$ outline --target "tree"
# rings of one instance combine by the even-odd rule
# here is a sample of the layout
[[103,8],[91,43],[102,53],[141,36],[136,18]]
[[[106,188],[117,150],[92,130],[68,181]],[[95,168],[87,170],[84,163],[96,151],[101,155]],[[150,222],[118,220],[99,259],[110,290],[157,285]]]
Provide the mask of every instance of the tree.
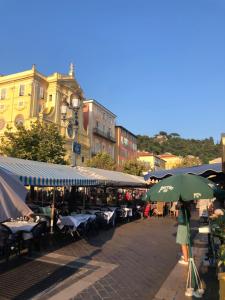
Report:
[[170,135],[172,138],[175,137],[179,137],[181,136],[177,133],[170,133]]
[[104,153],[98,153],[92,158],[88,160],[86,165],[89,167],[93,167],[102,169],[111,170],[115,170],[115,162],[112,158],[108,153],[102,152]]
[[17,129],[14,133],[9,126],[1,139],[0,150],[3,155],[19,158],[37,161],[39,161],[60,164],[65,164],[66,162],[64,158],[66,151],[64,147],[65,143],[64,138],[60,134],[57,125],[53,124],[44,124],[37,121],[30,124],[29,130],[22,125],[17,126]]
[[122,171],[129,174],[133,175],[142,176],[144,171],[148,171],[150,166],[145,164],[147,163],[139,161],[136,159],[132,159],[134,160],[127,160],[124,165]]
[[167,136],[167,132],[163,131],[160,131],[158,135]]

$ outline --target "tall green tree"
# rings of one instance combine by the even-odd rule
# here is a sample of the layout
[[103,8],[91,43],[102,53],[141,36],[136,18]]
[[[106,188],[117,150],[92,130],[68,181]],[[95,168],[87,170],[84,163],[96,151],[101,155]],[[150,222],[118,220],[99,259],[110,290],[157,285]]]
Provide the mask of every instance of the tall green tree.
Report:
[[149,165],[144,162],[139,161],[136,159],[132,159],[134,160],[127,160],[123,166],[122,170],[125,174],[126,173],[133,175],[142,176],[144,171],[148,171],[149,169]]
[[26,128],[22,125],[17,126],[17,130],[14,132],[8,127],[4,134],[4,137],[1,138],[0,150],[1,154],[8,156],[25,159],[59,164],[65,164],[67,163],[64,157],[66,152],[65,147],[65,142],[64,138],[60,134],[58,128],[55,124],[44,124],[37,121],[30,124],[30,128]]
[[92,167],[109,170],[115,170],[115,162],[112,158],[108,153],[102,152],[104,153],[98,153],[92,158],[88,160],[86,164],[88,167]]

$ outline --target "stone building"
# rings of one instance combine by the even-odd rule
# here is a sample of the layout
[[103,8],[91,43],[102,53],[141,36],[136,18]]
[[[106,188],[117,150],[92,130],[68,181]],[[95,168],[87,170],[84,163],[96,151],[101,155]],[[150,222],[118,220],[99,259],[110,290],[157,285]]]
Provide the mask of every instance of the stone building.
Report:
[[137,137],[131,132],[122,126],[116,126],[116,147],[115,160],[117,164],[118,169],[120,169],[124,164],[127,160],[137,159]]
[[[68,158],[72,161],[73,154],[72,151],[72,144],[75,138],[75,118],[77,117],[78,125],[78,135],[76,139],[81,145],[81,153],[76,158],[77,164],[80,165],[84,164],[89,157],[89,150],[90,146],[87,134],[83,127],[83,116],[82,109],[84,98],[82,90],[74,77],[74,67],[71,63],[68,75],[66,74],[54,73],[48,76],[41,74],[34,65],[28,70],[13,74],[0,76],[0,136],[3,135],[7,125],[12,126],[12,130],[16,130],[15,124],[21,123],[26,127],[30,127],[30,122],[38,120],[42,122],[53,123],[57,124],[62,135],[65,136],[67,153]],[[79,99],[81,108],[78,110],[77,114],[72,110],[68,109],[63,121],[62,119],[61,108],[63,101],[70,103],[71,99],[75,97]]]
[[94,156],[98,153],[104,153],[102,152],[108,153],[115,160],[115,123],[116,115],[109,110],[101,104],[95,100],[91,99],[83,101],[83,113],[84,127],[88,134],[90,142],[90,156]]

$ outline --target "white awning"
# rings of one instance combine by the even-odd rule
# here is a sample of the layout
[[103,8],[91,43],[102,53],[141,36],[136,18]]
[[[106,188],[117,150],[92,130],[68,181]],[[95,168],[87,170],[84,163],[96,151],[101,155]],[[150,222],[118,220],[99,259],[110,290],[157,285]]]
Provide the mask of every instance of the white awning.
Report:
[[79,172],[85,176],[91,176],[94,180],[94,178],[102,181],[105,185],[110,186],[118,186],[123,187],[121,186],[127,187],[125,186],[141,187],[146,186],[146,182],[143,177],[139,176],[131,175],[126,173],[115,171],[101,169],[88,167],[83,167],[77,166],[76,168]]
[[102,182],[97,178],[95,178],[86,174],[82,174],[75,168],[69,166],[47,163],[15,158],[10,157],[6,157],[0,156],[0,167],[8,171],[17,176],[24,185],[45,186],[83,186],[98,185]]

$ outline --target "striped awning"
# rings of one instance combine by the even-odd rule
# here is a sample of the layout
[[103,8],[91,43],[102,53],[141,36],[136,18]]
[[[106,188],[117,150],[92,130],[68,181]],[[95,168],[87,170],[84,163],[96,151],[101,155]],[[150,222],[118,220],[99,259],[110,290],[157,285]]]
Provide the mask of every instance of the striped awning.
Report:
[[21,159],[16,158],[6,157],[0,156],[0,168],[7,170],[17,176],[24,185],[43,186],[87,186],[103,184],[101,180],[85,174],[81,174],[77,169],[69,166],[40,162]]
[[181,174],[190,174],[199,175],[205,177],[207,177],[211,175],[215,175],[221,173],[222,173],[222,165],[221,163],[217,163],[215,164],[206,164],[198,166],[188,167],[184,168],[180,168],[165,170],[161,170],[153,172],[150,172],[144,176],[144,178],[146,181],[150,179],[162,179],[169,176]]
[[139,176],[131,175],[126,173],[115,171],[101,169],[88,167],[81,167],[79,166],[75,168],[79,171],[79,172],[85,176],[92,176],[92,177],[102,181],[102,184],[103,182],[105,186],[112,186],[123,187],[121,186],[128,187],[145,187],[146,183],[143,177]]

